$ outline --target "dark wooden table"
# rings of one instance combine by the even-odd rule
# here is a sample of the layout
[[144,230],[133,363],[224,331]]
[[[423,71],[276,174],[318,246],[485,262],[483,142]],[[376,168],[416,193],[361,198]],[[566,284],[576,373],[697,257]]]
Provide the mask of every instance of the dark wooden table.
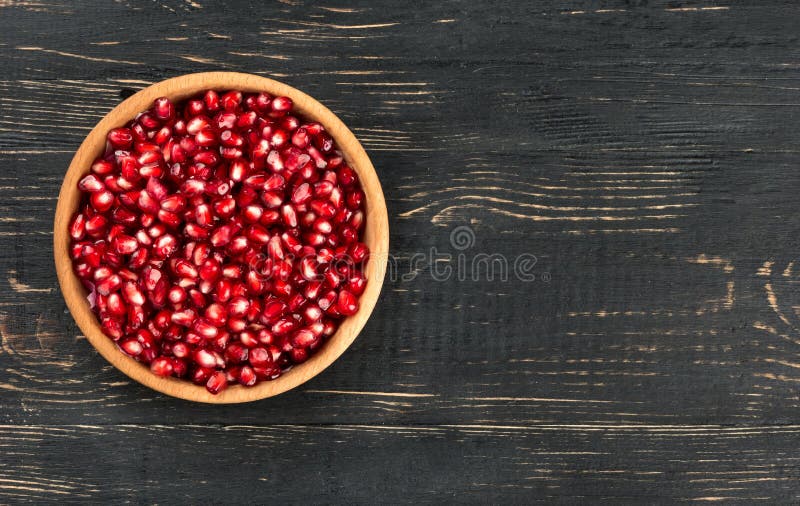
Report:
[[[0,503],[295,503],[673,503],[693,500],[796,505],[800,499],[800,267],[800,184],[798,138],[800,95],[800,10],[790,1],[446,2],[133,0],[102,2],[54,0],[0,0],[0,464]],[[170,76],[219,68],[276,77],[315,96],[340,115],[362,141],[377,168],[388,201],[395,272],[386,282],[377,310],[352,348],[326,372],[291,393],[246,406],[204,406],[167,398],[126,379],[99,356],[75,327],[59,293],[52,261],[52,219],[61,179],[76,147],[99,118],[133,91]],[[479,273],[464,268],[483,258]]]

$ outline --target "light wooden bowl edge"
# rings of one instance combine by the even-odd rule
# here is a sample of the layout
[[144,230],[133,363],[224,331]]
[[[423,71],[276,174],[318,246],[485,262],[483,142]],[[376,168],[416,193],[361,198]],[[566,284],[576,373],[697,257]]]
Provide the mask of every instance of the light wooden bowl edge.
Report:
[[[192,401],[217,404],[249,402],[277,395],[296,387],[314,377],[334,362],[352,343],[365,325],[377,302],[385,275],[388,258],[388,216],[384,197],[376,172],[364,149],[352,133],[337,116],[310,96],[281,82],[255,75],[230,72],[210,72],[184,75],[157,83],[136,93],[115,107],[92,129],[73,157],[61,187],[54,220],[54,253],[56,270],[62,293],[74,319],[89,341],[106,360],[132,379],[164,394]],[[366,197],[366,226],[363,240],[372,251],[364,272],[368,280],[366,290],[359,299],[361,306],[358,313],[344,320],[335,334],[306,362],[294,367],[275,380],[262,382],[253,387],[232,386],[217,395],[212,395],[201,386],[175,378],[162,378],[152,374],[147,367],[121,352],[113,341],[104,334],[85,297],[85,291],[74,273],[68,252],[69,244],[68,224],[80,201],[77,183],[104,146],[106,133],[111,129],[123,125],[141,111],[148,109],[156,97],[167,96],[175,100],[183,99],[205,89],[238,89],[244,91],[264,91],[272,94],[289,96],[302,116],[322,123],[333,137],[349,164],[358,173]]]

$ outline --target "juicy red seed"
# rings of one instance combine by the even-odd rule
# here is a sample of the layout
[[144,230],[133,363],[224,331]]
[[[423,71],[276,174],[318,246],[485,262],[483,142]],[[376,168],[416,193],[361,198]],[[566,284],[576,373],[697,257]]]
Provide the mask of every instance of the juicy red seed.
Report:
[[107,190],[103,190],[103,191],[92,193],[90,197],[90,201],[92,206],[97,212],[102,213],[106,212],[113,206],[115,198],[113,194]]
[[248,366],[243,366],[240,370],[238,380],[241,385],[246,386],[253,386],[257,381],[257,377],[252,367]]
[[122,350],[129,355],[135,357],[142,353],[143,349],[144,349],[142,345],[138,340],[134,339],[128,339],[124,341],[121,341],[119,345]]
[[110,131],[107,136],[109,142],[115,149],[126,149],[132,146],[133,140],[133,134],[129,128],[117,128]]
[[292,202],[297,205],[303,204],[312,198],[312,193],[311,186],[307,183],[303,183],[297,187],[294,191],[292,195]]
[[78,185],[81,190],[87,192],[99,192],[105,190],[105,186],[95,174],[90,174],[81,179]]
[[174,369],[172,360],[166,357],[158,357],[153,360],[150,365],[151,371],[158,376],[167,377],[172,375]]
[[346,290],[340,290],[336,306],[340,313],[344,315],[352,315],[356,313],[359,309],[359,305],[357,299],[353,294]]
[[70,225],[70,235],[74,241],[81,240],[84,236],[86,232],[86,218],[84,214],[78,213],[80,214],[75,215]]
[[220,99],[218,94],[213,90],[208,90],[204,96],[204,103],[207,110],[212,113],[218,111],[220,107]]
[[205,105],[203,101],[199,100],[189,100],[186,105],[186,116],[189,117],[197,116],[203,114],[205,111]]
[[287,112],[292,109],[293,104],[291,99],[287,97],[275,97],[272,102],[271,105],[272,110],[278,112]]
[[304,347],[308,347],[316,341],[317,337],[314,333],[307,329],[302,330],[298,331],[292,336],[292,344],[295,346]]
[[249,350],[249,361],[252,366],[257,367],[264,367],[268,365],[272,362],[272,358],[269,351],[262,347],[256,347]]
[[224,94],[221,98],[221,104],[223,108],[227,111],[233,111],[238,108],[242,101],[242,93],[238,91],[231,91]]
[[211,374],[206,383],[206,388],[209,392],[213,394],[217,394],[223,390],[228,386],[228,382],[225,373],[221,371],[217,371]]
[[154,106],[153,110],[157,118],[163,121],[172,119],[175,115],[175,110],[174,105],[169,99],[165,97],[161,97],[154,101]]
[[110,162],[106,160],[98,159],[92,164],[91,169],[93,173],[103,176],[111,174],[115,171],[115,166]]

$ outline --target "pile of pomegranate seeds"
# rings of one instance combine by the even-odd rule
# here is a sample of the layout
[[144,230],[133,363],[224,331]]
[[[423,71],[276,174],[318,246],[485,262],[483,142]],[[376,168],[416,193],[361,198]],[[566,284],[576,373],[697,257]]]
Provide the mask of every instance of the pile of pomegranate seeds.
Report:
[[108,132],[106,153],[92,164],[90,173],[78,182],[84,200],[70,224],[71,257],[103,329],[125,353],[148,365],[156,375],[187,378],[216,395],[234,381],[246,386],[278,377],[287,367],[305,361],[337,328],[342,319],[359,311],[358,299],[367,284],[362,268],[370,250],[359,239],[365,222],[364,195],[355,172],[346,163],[324,126],[294,117],[290,98],[230,91],[223,94],[211,91],[178,105],[163,97],[126,126]]

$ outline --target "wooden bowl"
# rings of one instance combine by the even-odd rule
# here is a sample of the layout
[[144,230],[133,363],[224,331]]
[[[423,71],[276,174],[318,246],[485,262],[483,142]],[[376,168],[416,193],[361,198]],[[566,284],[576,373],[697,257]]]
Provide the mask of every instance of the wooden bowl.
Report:
[[[98,352],[123,373],[142,384],[168,395],[193,401],[211,403],[236,403],[252,401],[276,395],[291,389],[311,379],[336,360],[356,338],[368,319],[378,299],[385,273],[388,254],[388,222],[386,205],[380,184],[373,166],[358,140],[337,116],[310,96],[285,84],[270,79],[248,74],[228,72],[211,72],[185,75],[160,82],[142,90],[125,100],[105,116],[88,135],[77,151],[64,178],[57,205],[54,228],[54,252],[57,274],[64,298],[78,326]],[[93,161],[104,151],[107,131],[124,125],[139,113],[151,107],[154,99],[165,96],[176,102],[208,89],[223,90],[235,89],[247,92],[265,92],[277,96],[288,96],[293,100],[295,110],[304,118],[320,122],[335,140],[349,165],[358,173],[366,196],[366,225],[362,240],[369,246],[371,254],[364,271],[368,281],[365,291],[360,298],[360,309],[356,314],[343,320],[336,333],[307,361],[293,367],[275,380],[261,382],[251,388],[234,385],[214,396],[203,387],[186,380],[158,377],[145,366],[122,352],[111,339],[104,334],[87,300],[87,293],[74,272],[68,252],[70,237],[68,231],[69,221],[78,208],[81,197],[77,183],[87,173]]]

